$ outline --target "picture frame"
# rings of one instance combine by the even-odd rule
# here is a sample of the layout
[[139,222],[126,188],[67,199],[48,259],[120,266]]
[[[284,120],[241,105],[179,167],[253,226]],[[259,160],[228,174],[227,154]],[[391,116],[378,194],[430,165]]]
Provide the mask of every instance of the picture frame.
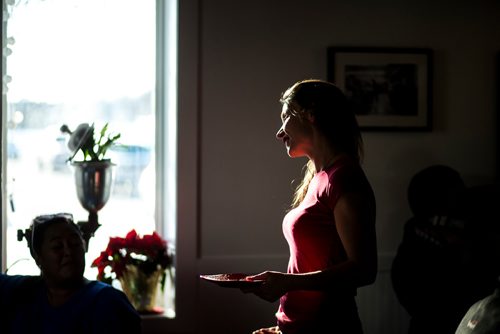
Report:
[[425,48],[356,47],[342,47],[332,46],[327,48],[327,76],[329,81],[337,85],[347,96],[355,112],[361,130],[384,131],[432,131],[432,71],[433,53],[431,49]]

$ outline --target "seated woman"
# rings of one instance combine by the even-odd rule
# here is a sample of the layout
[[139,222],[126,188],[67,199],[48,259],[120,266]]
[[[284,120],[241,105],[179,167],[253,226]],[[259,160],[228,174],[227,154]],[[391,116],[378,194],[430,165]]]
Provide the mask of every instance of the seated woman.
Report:
[[128,300],[124,293],[107,284],[97,281],[90,281],[83,277],[85,265],[85,244],[79,228],[74,222],[71,214],[40,215],[34,219],[26,236],[31,253],[41,272],[40,276],[9,276],[0,274],[0,333],[51,333],[55,334],[80,333],[96,334],[101,333],[128,333],[133,334],[141,332],[141,318]]

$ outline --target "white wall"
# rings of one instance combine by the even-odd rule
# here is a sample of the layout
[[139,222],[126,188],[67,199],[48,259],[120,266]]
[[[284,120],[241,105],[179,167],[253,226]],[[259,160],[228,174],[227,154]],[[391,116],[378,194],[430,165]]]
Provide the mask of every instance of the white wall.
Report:
[[[364,167],[376,193],[378,208],[377,222],[378,246],[381,265],[377,283],[359,291],[360,309],[367,334],[405,333],[407,323],[406,313],[399,308],[391,289],[389,275],[391,260],[401,239],[403,223],[411,216],[406,199],[406,190],[409,180],[417,171],[431,164],[446,164],[458,170],[468,185],[491,182],[495,176],[496,131],[495,80],[495,55],[500,49],[500,2],[484,1],[313,0],[262,0],[244,1],[222,0],[199,0],[199,114],[200,172],[198,274],[240,271],[255,272],[267,269],[285,270],[288,250],[281,233],[281,220],[291,196],[291,180],[299,177],[304,160],[297,161],[288,159],[283,146],[273,138],[280,124],[278,99],[281,92],[294,82],[306,78],[326,78],[326,47],[331,46],[427,47],[434,50],[433,112],[434,130],[427,133],[401,132],[378,132],[364,133],[366,157]],[[252,329],[273,324],[276,304],[269,304],[236,290],[220,288],[207,282],[198,282],[196,323],[200,333],[250,333]]]

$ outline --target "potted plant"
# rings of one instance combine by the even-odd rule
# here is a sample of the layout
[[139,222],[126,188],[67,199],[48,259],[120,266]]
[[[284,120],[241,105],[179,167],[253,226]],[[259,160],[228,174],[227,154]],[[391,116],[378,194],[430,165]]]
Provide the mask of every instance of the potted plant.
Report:
[[[81,205],[89,212],[89,221],[79,223],[87,243],[99,226],[97,213],[105,205],[109,198],[112,184],[112,168],[114,165],[110,159],[105,158],[107,150],[120,138],[121,134],[108,134],[108,123],[96,134],[94,124],[90,125],[86,123],[82,123],[72,132],[66,124],[60,127],[60,131],[69,135],[68,147],[71,152],[70,156],[67,160],[74,167],[77,195]],[[75,157],[79,157],[81,160],[74,161]]]
[[158,287],[163,291],[167,279],[173,279],[173,253],[165,239],[155,232],[151,234],[139,236],[134,229],[127,233],[126,238],[118,237],[111,237],[106,248],[92,263],[91,267],[97,267],[98,271],[97,279],[104,282],[111,284],[115,279],[119,281],[123,290],[131,302],[138,311],[142,313],[156,313],[160,311],[156,305],[156,296]]

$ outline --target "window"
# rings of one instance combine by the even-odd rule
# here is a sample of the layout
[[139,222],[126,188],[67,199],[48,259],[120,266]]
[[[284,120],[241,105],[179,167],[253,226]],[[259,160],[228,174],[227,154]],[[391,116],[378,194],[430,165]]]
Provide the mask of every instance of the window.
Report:
[[[63,123],[74,129],[79,123],[95,123],[97,130],[109,122],[109,132],[121,134],[120,143],[126,145],[127,149],[111,151],[109,157],[117,164],[114,171],[114,183],[109,201],[98,213],[101,226],[91,240],[86,258],[87,264],[86,277],[93,279],[97,271],[89,265],[106,246],[110,236],[123,236],[133,228],[139,233],[149,233],[153,230],[159,231],[172,245],[176,244],[176,70],[176,2],[157,0],[36,0],[14,1],[4,0],[3,73],[4,77],[3,98],[3,133],[7,153],[2,160],[3,185],[5,196],[3,205],[3,262],[9,273],[36,274],[38,270],[31,258],[25,241],[17,242],[17,230],[26,228],[36,215],[63,211],[73,213],[76,220],[87,220],[88,214],[77,200],[73,171],[66,161],[69,154],[66,144],[68,138],[58,130]],[[167,316],[175,316],[172,288],[164,302]]]

